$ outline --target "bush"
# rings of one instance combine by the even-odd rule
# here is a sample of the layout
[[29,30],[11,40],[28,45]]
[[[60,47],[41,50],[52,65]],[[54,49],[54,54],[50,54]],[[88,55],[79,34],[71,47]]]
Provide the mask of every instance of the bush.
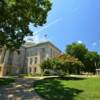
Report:
[[58,72],[56,73],[60,76],[64,76],[68,74],[80,74],[81,71],[83,66],[84,66],[82,62],[75,58],[69,55],[61,55],[55,58],[48,59],[42,62],[41,65],[40,65],[43,70],[44,71],[46,70],[44,69],[48,69],[49,71],[43,73],[45,74],[43,75],[51,75],[49,74],[53,75],[50,71],[53,71]]
[[47,70],[43,72],[44,77],[45,76],[49,76],[51,74],[49,70]]

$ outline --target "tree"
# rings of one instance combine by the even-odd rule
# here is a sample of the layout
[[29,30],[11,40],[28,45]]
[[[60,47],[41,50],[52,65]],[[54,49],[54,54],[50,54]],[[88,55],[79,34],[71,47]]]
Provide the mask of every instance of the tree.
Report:
[[[46,21],[48,13],[51,9],[52,4],[51,4],[50,0],[0,0],[0,47],[8,50],[9,50],[9,53],[15,50],[20,48],[20,47],[24,42],[24,37],[30,35],[32,35],[32,33],[29,28],[29,23],[33,23],[34,27],[41,26],[46,23]],[[4,50],[2,54],[5,55],[4,52],[6,50]],[[2,62],[3,60],[3,58],[5,57],[1,57]]]
[[[14,52],[18,50],[24,42],[24,37],[30,35],[32,35],[32,33],[29,28],[29,24],[32,23],[35,27],[40,26],[41,26],[46,23],[46,21],[48,13],[51,9],[52,4],[51,4],[50,0],[0,0],[0,48],[2,48],[2,52],[0,58],[0,63],[2,67],[2,73],[3,71],[4,67],[6,71],[6,66],[7,68],[9,64],[11,67],[12,62],[9,62],[12,61],[10,58],[12,58]],[[5,70],[4,73],[6,73]],[[9,61],[9,59],[11,60]]]
[[66,46],[65,51],[65,53],[75,57],[82,61],[84,60],[84,56],[87,52],[88,50],[84,44],[75,42],[71,44]]
[[99,59],[99,56],[97,52],[92,52],[88,51],[85,55],[84,63],[85,65],[85,70],[86,72],[90,72],[95,74],[96,70],[96,66],[97,68],[96,63],[97,61],[95,60]]
[[61,66],[60,69],[63,70],[64,73],[67,74],[73,74],[71,73],[76,74],[80,74],[80,71],[83,69],[84,65],[80,60],[72,56],[67,54],[64,54],[59,56],[55,59],[57,59],[61,62]]
[[63,55],[57,56],[57,57],[45,60],[41,63],[41,67],[43,70],[44,72],[45,69],[54,71],[55,72],[60,76],[65,76],[65,75],[74,73],[75,74],[80,74],[80,72],[83,66],[84,66],[83,63],[76,58],[69,55],[61,54]]
[[46,24],[46,20],[48,12],[51,8],[51,4],[49,0],[0,0],[0,46],[5,46],[9,49],[14,49],[18,48],[17,49],[21,46],[24,41],[23,40],[24,36],[31,35],[32,35],[32,33],[29,29],[29,24],[31,21],[34,25],[35,26],[39,26],[37,25],[42,26],[45,22]]
[[88,72],[94,73],[95,75],[96,70],[96,66],[97,68],[96,63],[96,61],[99,66],[99,63],[97,61],[99,58],[100,60],[99,55],[97,52],[93,52],[89,51],[83,43],[73,43],[71,44],[65,47],[67,48],[65,50],[66,54],[68,54],[77,58],[82,61],[82,62],[84,65],[83,71]]
[[49,59],[44,60],[40,65],[44,72],[45,69],[53,69],[53,64],[52,60],[48,58]]
[[51,72],[56,72],[61,71],[61,63],[58,59],[54,58],[49,58],[45,60],[40,64],[40,66],[42,69],[44,73],[44,75],[48,73],[51,74]]

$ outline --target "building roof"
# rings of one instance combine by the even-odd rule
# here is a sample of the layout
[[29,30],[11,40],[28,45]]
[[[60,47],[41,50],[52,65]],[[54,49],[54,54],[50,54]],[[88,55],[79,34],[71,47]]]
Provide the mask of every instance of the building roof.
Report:
[[42,41],[44,42],[35,43],[29,42],[31,43],[25,43],[23,46],[23,47],[28,48],[30,48],[35,47],[40,45],[49,44],[59,51],[60,52],[62,52],[60,49],[55,46],[52,42],[48,41]]

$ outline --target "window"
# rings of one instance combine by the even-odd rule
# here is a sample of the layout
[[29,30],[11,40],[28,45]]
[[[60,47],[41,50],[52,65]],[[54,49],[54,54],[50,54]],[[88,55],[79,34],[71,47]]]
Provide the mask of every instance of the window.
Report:
[[36,67],[34,67],[34,73],[36,73]]
[[53,55],[53,51],[51,47],[51,58]]
[[37,57],[35,57],[35,61],[34,64],[37,64]]
[[31,66],[29,69],[29,73],[31,73]]
[[46,55],[46,51],[45,53],[46,49],[45,48],[41,48],[41,59],[44,59]]
[[42,52],[44,53],[46,49],[45,48],[41,48]]
[[30,56],[36,56],[37,54],[37,48],[31,48],[30,51]]
[[33,60],[34,59],[30,58],[30,64],[32,64]]
[[37,54],[37,48],[34,48],[33,51],[33,55],[36,56]]

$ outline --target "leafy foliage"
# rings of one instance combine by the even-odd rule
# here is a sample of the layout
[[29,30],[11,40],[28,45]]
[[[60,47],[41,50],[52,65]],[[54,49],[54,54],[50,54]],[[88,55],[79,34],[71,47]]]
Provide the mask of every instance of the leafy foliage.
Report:
[[31,35],[32,35],[32,33],[29,29],[29,24],[30,22],[33,23],[34,26],[39,26],[37,25],[41,26],[46,23],[46,19],[48,14],[48,11],[52,10],[51,9],[51,5],[52,5],[50,1],[51,0],[0,0],[0,47],[5,46],[9,49],[15,49],[19,48],[22,44],[23,42],[24,44],[24,36]]
[[46,59],[48,60],[44,60],[41,64],[42,65],[40,65],[43,70],[46,69],[52,69],[53,68],[53,64],[51,59]]
[[99,59],[99,54],[98,56],[97,52],[87,52],[85,56],[84,62],[85,66],[85,71],[89,72],[93,72],[95,75],[97,65],[96,67],[96,61],[98,64],[97,59]]
[[76,74],[80,74],[81,69],[85,66],[84,65],[81,61],[74,57],[70,55],[66,55],[64,54],[57,57],[57,58],[61,63],[62,67],[61,65],[61,70],[62,68],[63,72],[71,74],[72,73]]
[[41,67],[44,71],[46,69],[55,71],[56,72],[61,76],[65,76],[64,75],[73,73],[80,74],[81,68],[84,66],[83,63],[76,58],[73,57],[69,55],[63,55],[65,54],[61,55],[57,57],[49,59],[46,60],[41,63]]
[[84,60],[84,56],[87,52],[88,50],[84,44],[75,42],[75,43],[70,44],[66,46],[65,52],[66,54],[70,54],[70,55],[75,57],[82,61]]
[[84,44],[80,43],[73,43],[67,46],[66,47],[66,51],[65,49],[66,54],[68,54],[77,58],[82,61],[83,64],[84,62],[85,68],[84,66],[84,71],[87,72],[95,73],[96,71],[97,65],[99,65],[99,63],[100,55],[96,52],[92,52],[88,50]]

